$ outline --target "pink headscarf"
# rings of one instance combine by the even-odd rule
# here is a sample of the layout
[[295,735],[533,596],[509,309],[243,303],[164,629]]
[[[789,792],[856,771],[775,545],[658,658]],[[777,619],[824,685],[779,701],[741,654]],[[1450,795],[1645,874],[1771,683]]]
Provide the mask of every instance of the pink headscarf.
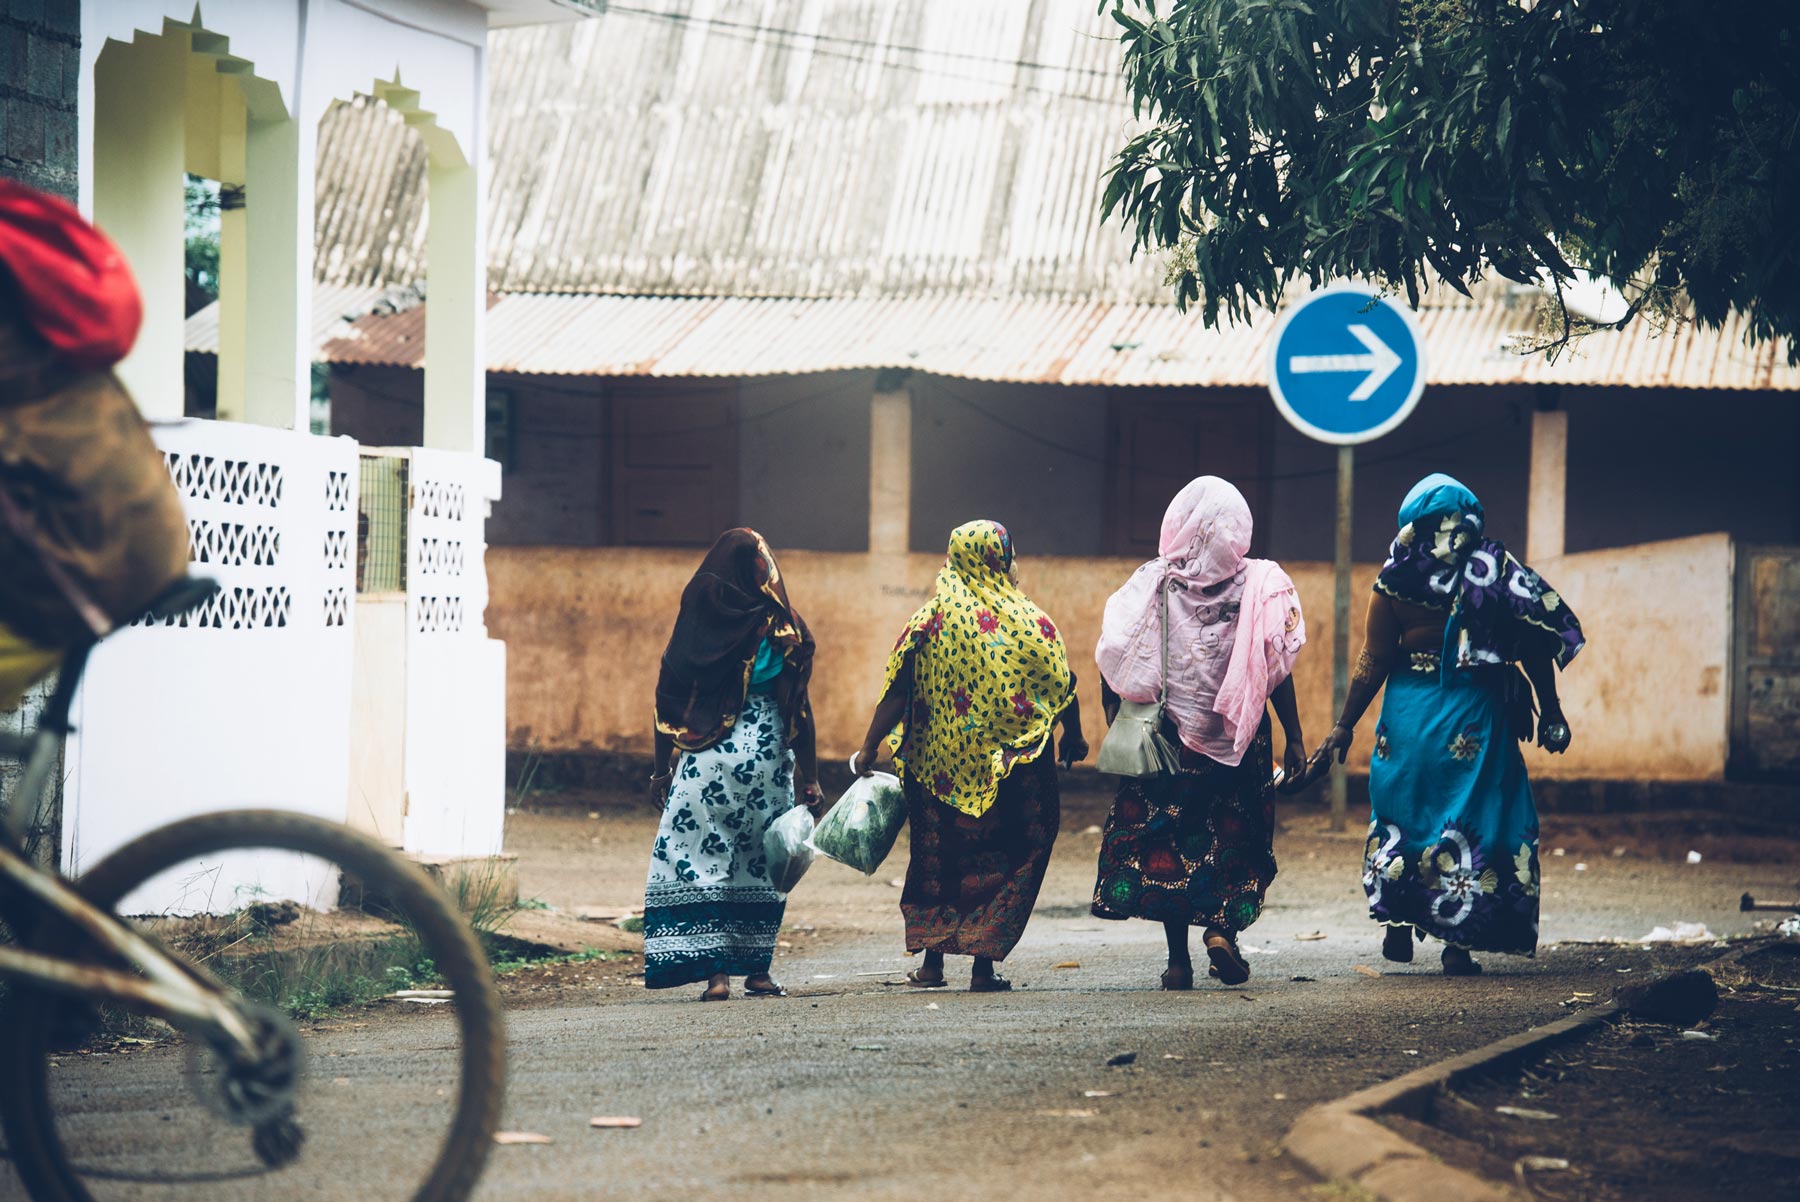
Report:
[[[1156,700],[1161,682],[1158,586],[1169,581],[1169,663],[1164,705],[1186,746],[1224,765],[1240,764],[1263,719],[1269,694],[1289,676],[1306,635],[1299,600],[1291,578],[1273,561],[1246,558],[1254,523],[1247,503],[1237,488],[1219,477],[1203,476],[1187,484],[1169,505],[1162,524],[1158,557],[1142,565],[1106,605],[1096,659],[1103,676],[1118,696],[1137,703]],[[1205,625],[1201,610],[1239,601],[1237,618]]]

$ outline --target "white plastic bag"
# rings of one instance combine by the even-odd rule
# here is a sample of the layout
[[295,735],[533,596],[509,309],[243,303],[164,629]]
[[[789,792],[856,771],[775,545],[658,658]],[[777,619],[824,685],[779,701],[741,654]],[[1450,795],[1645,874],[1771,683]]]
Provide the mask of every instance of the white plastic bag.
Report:
[[811,812],[803,806],[796,805],[770,823],[765,831],[763,843],[770,881],[776,889],[785,894],[792,890],[811,865],[816,853],[811,841],[815,830],[815,823]]
[[906,819],[907,806],[901,782],[892,774],[878,772],[856,779],[818,825],[813,837],[813,846],[820,853],[869,875],[875,872],[891,850]]

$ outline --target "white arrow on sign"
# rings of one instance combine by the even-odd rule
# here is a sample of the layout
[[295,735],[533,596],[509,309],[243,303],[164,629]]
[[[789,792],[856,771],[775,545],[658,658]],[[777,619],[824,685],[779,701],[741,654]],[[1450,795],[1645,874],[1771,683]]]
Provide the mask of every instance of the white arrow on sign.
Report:
[[1368,351],[1363,354],[1298,355],[1289,359],[1289,370],[1296,374],[1352,372],[1366,372],[1366,377],[1348,396],[1349,401],[1367,401],[1402,363],[1402,359],[1365,324],[1351,324],[1346,328]]

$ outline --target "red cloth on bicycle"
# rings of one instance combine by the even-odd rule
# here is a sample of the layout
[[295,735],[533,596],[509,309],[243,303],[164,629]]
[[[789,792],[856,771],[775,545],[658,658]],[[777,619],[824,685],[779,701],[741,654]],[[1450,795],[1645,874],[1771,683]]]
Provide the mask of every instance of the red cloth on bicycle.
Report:
[[62,361],[82,370],[103,370],[122,360],[135,341],[142,319],[141,299],[130,269],[119,249],[66,201],[14,182],[0,178],[0,262],[13,278],[22,315]]

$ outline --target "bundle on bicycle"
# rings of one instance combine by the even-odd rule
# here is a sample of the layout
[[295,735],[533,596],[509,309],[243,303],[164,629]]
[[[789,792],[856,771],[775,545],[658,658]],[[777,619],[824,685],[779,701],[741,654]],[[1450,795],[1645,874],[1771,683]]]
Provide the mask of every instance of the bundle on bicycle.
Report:
[[[159,452],[110,366],[130,347],[139,319],[137,292],[117,251],[67,204],[0,180],[0,711],[53,670],[60,674],[29,736],[0,733],[0,754],[24,765],[0,815],[0,1123],[10,1167],[0,1161],[0,1194],[13,1173],[36,1202],[163,1199],[342,1197],[447,1201],[467,1197],[483,1168],[502,1099],[505,1037],[497,992],[479,942],[448,895],[412,863],[361,833],[303,814],[270,810],[224,811],[187,818],[128,840],[71,882],[35,862],[31,848],[88,657],[103,640],[134,619],[173,620],[206,604],[217,586],[188,576],[188,529]],[[413,1021],[436,1024],[426,1052],[379,1053],[385,1018],[320,1014],[403,986],[429,986],[450,1000]]]

